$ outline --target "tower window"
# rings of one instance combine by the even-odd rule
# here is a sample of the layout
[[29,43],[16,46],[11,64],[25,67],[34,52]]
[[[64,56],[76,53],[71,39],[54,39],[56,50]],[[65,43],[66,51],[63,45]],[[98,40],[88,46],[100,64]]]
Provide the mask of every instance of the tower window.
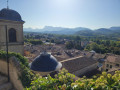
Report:
[[9,30],[9,42],[16,42],[16,30],[12,28],[10,29]]
[[112,68],[112,65],[110,65],[110,68]]

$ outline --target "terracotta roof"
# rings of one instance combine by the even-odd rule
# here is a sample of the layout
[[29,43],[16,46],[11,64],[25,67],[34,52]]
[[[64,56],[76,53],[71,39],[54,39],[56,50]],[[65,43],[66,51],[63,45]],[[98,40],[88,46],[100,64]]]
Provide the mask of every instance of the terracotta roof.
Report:
[[108,56],[106,60],[106,61],[110,62],[114,62],[113,63],[115,62],[120,63],[120,56],[116,55],[112,56],[114,55],[110,56]]
[[106,55],[105,54],[101,54],[95,53],[93,57],[95,59],[105,58]]
[[91,58],[83,57],[79,57],[81,58],[73,58],[75,59],[68,61],[70,60],[63,62],[62,61],[63,68],[65,68],[71,73],[75,71],[77,71],[91,65],[97,63],[97,61]]

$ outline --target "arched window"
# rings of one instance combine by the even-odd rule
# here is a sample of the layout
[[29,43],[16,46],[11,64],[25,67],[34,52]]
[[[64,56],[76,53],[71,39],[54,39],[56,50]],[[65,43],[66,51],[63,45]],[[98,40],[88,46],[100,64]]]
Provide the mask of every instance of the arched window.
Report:
[[16,42],[16,30],[12,28],[10,29],[9,30],[9,42]]

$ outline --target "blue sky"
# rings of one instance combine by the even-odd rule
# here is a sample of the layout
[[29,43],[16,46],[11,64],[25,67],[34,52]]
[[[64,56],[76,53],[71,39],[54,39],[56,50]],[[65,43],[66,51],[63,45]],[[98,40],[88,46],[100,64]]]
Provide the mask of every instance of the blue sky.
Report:
[[[41,28],[45,26],[65,27],[71,27],[69,28],[80,27],[87,27],[92,29],[103,28],[108,28],[112,26],[120,26],[120,0],[9,0],[9,8],[18,11],[21,15],[23,20],[27,22],[24,25],[24,27],[39,28]],[[5,8],[6,6],[6,0],[0,0],[0,9]]]

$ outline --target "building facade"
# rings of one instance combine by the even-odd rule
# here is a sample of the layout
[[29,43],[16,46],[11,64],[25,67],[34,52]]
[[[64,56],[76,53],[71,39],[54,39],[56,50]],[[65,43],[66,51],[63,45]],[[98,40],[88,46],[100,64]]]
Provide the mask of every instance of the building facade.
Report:
[[[2,9],[0,12],[0,50],[2,50],[6,51],[6,36],[7,34],[8,47],[8,51],[13,52],[19,53],[23,55],[24,53],[24,49],[23,45],[24,46],[23,31],[23,26],[24,22],[21,18],[21,17],[19,13],[13,10],[6,8],[8,9]],[[7,33],[6,31],[7,29]]]
[[112,72],[110,71],[119,70],[120,68],[120,56],[118,55],[111,55],[107,56],[107,57],[104,62],[103,65],[103,71]]

